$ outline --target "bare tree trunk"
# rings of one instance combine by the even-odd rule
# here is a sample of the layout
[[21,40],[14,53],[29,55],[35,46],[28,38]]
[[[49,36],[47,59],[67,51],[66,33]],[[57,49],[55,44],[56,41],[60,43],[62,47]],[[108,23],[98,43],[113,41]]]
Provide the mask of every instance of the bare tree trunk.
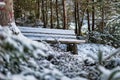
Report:
[[87,8],[87,14],[88,26],[88,31],[90,32],[91,31],[90,26],[90,21],[89,10]]
[[104,3],[102,6],[102,23],[101,28],[101,32],[103,32],[105,24],[104,26]]
[[93,2],[92,9],[92,31],[94,31],[95,19],[95,11],[94,0],[91,1]]
[[53,28],[53,7],[52,0],[50,0],[50,4],[51,16],[51,28]]
[[56,0],[56,10],[57,22],[57,28],[59,29],[60,28],[59,23],[59,18],[58,7],[58,0]]
[[42,19],[44,28],[46,28],[45,17],[45,13],[44,6],[45,8],[44,1],[45,0],[42,0]]
[[46,9],[45,14],[45,23],[47,27],[48,25],[48,0],[46,0],[46,4],[45,9]]
[[79,0],[77,0],[77,6],[76,4],[77,8],[77,16],[78,28],[78,35],[81,35],[81,23],[80,18],[79,5]]
[[[88,26],[88,31],[90,32],[91,31],[90,26],[90,20],[89,9],[87,7],[87,14]],[[89,3],[89,0],[86,1]]]
[[74,5],[75,5],[74,8],[75,6],[74,11],[75,23],[75,33],[78,34],[78,30],[77,17],[77,4],[76,0],[75,0]]
[[67,24],[67,17],[66,4],[66,0],[62,0],[63,2],[63,23],[64,21],[63,29],[68,29]]
[[13,0],[2,0],[0,1],[5,2],[6,5],[4,7],[0,7],[0,25],[4,26],[8,26],[10,22],[11,23],[13,21],[14,21],[13,6]]
[[36,9],[37,7],[36,14],[36,19],[38,19],[39,21],[40,17],[40,7],[39,9],[40,5],[40,0],[36,0],[36,5],[37,3]]

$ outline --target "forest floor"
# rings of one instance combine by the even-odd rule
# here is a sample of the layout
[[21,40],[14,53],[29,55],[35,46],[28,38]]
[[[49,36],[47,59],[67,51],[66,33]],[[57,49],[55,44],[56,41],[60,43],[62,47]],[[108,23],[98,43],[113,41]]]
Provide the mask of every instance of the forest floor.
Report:
[[[111,73],[116,70],[119,70],[120,68],[113,70],[112,69],[120,65],[119,60],[120,62],[119,56],[117,56],[114,58],[109,57],[109,55],[114,54],[117,49],[107,45],[97,44],[89,43],[83,44],[79,44],[78,47],[78,55],[74,55],[70,52],[65,52],[63,49],[67,46],[63,45],[59,45],[52,47],[51,48],[50,44],[43,42],[38,42],[30,40],[22,35],[23,34],[15,35],[11,34],[9,30],[5,29],[6,30],[1,30],[0,37],[0,79],[3,80],[99,80],[109,80],[109,77],[113,78],[112,80],[114,80],[117,78],[119,78],[120,74],[115,75],[117,76],[112,75],[112,77],[111,77]],[[107,58],[105,57],[108,57],[108,60],[106,61]],[[118,53],[120,52],[119,50]],[[113,62],[112,64],[110,63]]]

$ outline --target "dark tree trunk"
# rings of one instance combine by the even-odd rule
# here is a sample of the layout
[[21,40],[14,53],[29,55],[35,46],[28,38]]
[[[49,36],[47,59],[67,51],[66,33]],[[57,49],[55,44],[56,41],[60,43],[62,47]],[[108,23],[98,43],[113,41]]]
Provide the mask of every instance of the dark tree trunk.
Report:
[[36,19],[38,19],[39,21],[40,17],[40,0],[37,0],[36,2],[37,6],[35,7],[37,7],[36,14]]
[[50,4],[51,16],[51,28],[53,28],[53,7],[52,0],[50,0]]
[[45,14],[45,23],[47,27],[48,25],[48,0],[46,0],[46,4],[45,9],[46,9]]
[[67,24],[67,17],[66,4],[66,0],[62,0],[63,4],[63,29],[68,29]]
[[81,23],[80,18],[79,5],[79,0],[77,0],[77,6],[76,4],[77,8],[77,16],[78,28],[78,35],[81,35],[81,25],[80,21]]
[[44,8],[45,10],[44,0],[42,0],[42,19],[44,28],[46,28],[45,17],[45,12]]
[[60,27],[59,24],[60,26],[59,22],[59,18],[58,7],[58,0],[56,0],[56,10],[57,22],[57,26],[58,30]]
[[92,9],[92,31],[94,31],[95,21],[95,11],[94,0],[91,1],[93,2]]
[[[88,26],[88,31],[90,32],[91,31],[90,26],[90,20],[89,9],[87,7],[87,14]],[[87,0],[88,2],[89,4],[89,0]]]
[[87,8],[87,14],[88,26],[88,31],[90,32],[91,31],[90,26],[90,21],[89,10]]
[[74,11],[75,23],[75,33],[78,34],[78,30],[77,17],[77,4],[76,0],[75,0],[74,5],[75,5],[74,8],[75,6]]
[[102,6],[102,23],[101,28],[101,32],[103,32],[105,24],[104,26],[104,3]]

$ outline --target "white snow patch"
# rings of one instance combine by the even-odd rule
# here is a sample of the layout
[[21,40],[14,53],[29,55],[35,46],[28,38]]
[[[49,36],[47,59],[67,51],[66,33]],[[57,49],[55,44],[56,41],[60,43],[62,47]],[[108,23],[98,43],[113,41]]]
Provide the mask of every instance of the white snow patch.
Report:
[[107,45],[97,44],[87,43],[89,44],[82,44],[78,45],[78,55],[80,58],[78,59],[84,60],[89,59],[91,62],[92,60],[91,56],[94,56],[92,57],[97,58],[97,54],[98,54],[100,50],[102,52],[104,56],[106,56],[111,53],[115,50],[116,50],[116,49],[112,47]]

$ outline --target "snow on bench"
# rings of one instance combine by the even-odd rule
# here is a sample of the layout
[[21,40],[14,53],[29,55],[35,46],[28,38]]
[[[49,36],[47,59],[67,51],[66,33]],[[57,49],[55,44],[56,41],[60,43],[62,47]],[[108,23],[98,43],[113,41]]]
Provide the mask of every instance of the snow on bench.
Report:
[[29,28],[25,27],[20,27],[20,29],[24,34],[24,32],[27,33],[37,33],[41,34],[39,33],[50,34],[57,34],[66,35],[64,34],[70,35],[74,35],[75,36],[74,30],[68,30],[58,29],[54,29],[50,30],[52,29],[43,28],[39,28],[27,27]]
[[35,33],[24,33],[22,34],[29,37],[33,37],[34,35],[34,37],[45,38],[51,38],[58,39],[62,38],[71,39],[76,39],[76,36],[70,35],[64,35],[56,34],[58,35],[54,34],[47,34],[39,33],[41,34]]
[[76,37],[74,30],[68,30],[58,29],[54,29],[40,28],[26,27],[19,27],[19,28],[23,35],[33,40],[40,41],[44,41],[52,43],[57,43],[58,42],[70,45],[68,47],[68,51],[71,51],[71,49],[73,53],[77,54],[78,53],[77,50],[77,44],[81,43],[85,43],[87,41],[83,40],[78,40]]

